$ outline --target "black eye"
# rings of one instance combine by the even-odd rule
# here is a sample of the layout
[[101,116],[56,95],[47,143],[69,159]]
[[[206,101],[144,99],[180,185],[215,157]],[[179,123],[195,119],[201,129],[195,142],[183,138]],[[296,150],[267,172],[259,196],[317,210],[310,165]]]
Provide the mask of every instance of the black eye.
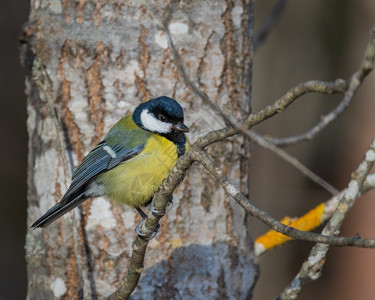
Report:
[[158,114],[157,118],[161,121],[164,122],[168,119],[162,114]]

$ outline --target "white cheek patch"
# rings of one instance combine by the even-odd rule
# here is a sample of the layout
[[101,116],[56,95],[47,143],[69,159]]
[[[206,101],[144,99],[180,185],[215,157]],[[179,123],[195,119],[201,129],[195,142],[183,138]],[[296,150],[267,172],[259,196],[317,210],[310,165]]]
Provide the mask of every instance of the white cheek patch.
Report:
[[167,133],[171,132],[172,125],[171,123],[163,122],[154,117],[152,114],[151,115],[147,109],[143,110],[140,116],[140,118],[141,122],[144,127],[145,128],[150,131],[160,133]]

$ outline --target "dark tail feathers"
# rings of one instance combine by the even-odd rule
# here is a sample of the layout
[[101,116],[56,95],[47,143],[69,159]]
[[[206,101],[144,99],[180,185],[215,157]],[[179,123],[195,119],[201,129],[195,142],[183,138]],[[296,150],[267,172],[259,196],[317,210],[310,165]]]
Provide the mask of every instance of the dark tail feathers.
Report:
[[43,228],[47,226],[54,221],[80,204],[85,200],[88,199],[83,197],[83,193],[71,201],[62,206],[58,203],[50,209],[41,217],[34,223],[31,226],[32,229],[39,228]]

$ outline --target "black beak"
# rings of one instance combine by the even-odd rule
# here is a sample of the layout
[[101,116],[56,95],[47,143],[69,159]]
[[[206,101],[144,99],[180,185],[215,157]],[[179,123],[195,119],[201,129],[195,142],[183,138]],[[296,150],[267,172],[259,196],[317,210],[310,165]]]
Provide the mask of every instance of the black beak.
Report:
[[189,128],[184,124],[181,122],[178,123],[173,126],[174,128],[174,130],[182,132],[189,132]]

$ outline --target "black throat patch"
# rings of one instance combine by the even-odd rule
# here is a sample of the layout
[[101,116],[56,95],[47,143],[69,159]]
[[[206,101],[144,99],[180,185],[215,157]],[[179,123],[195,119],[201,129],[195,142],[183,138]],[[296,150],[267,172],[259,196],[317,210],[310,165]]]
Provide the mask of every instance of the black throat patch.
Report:
[[175,144],[177,148],[177,152],[178,156],[179,157],[185,154],[186,152],[186,137],[184,133],[180,133],[172,132],[173,133],[165,134],[160,134]]

